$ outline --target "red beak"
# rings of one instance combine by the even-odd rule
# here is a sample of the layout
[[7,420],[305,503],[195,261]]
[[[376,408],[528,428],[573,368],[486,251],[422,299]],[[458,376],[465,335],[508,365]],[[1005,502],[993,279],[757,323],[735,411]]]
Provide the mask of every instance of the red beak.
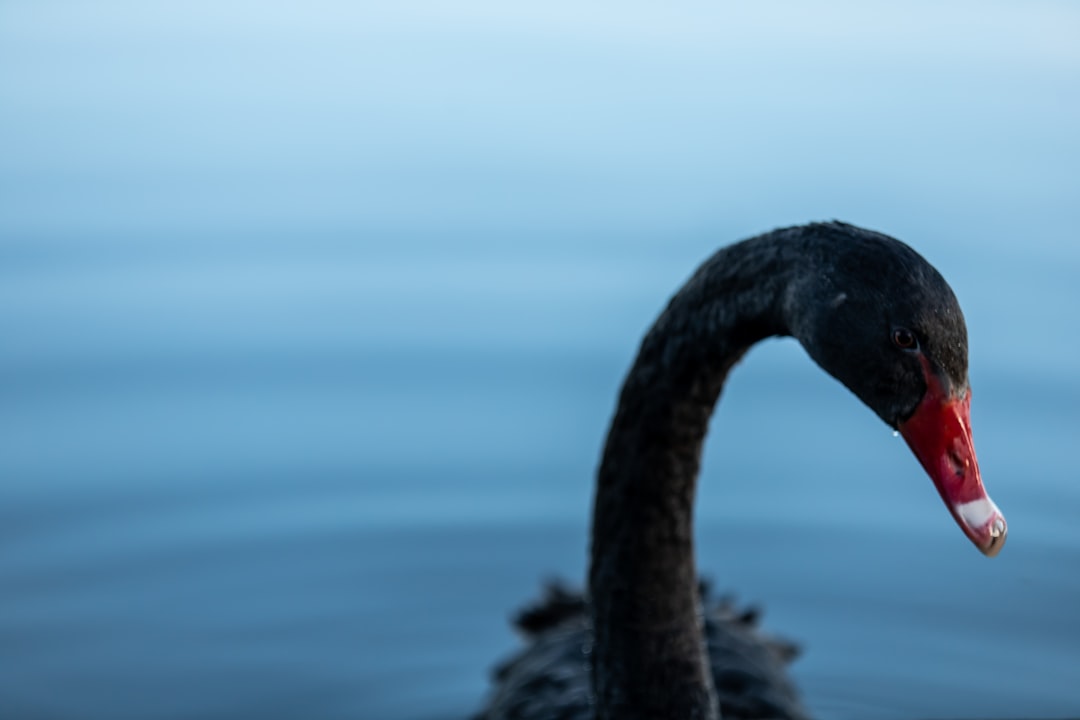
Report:
[[945,391],[936,374],[924,363],[928,391],[912,416],[899,425],[899,430],[933,482],[957,523],[972,542],[987,556],[995,556],[1005,544],[1008,526],[1003,515],[987,494],[981,480],[970,429],[970,391],[955,398]]

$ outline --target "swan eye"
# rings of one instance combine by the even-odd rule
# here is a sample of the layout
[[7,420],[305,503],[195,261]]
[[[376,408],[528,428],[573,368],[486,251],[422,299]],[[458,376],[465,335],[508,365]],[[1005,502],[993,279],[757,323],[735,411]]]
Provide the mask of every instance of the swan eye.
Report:
[[892,341],[895,346],[904,350],[912,350],[918,348],[918,341],[914,333],[909,329],[901,327],[894,330],[892,336]]

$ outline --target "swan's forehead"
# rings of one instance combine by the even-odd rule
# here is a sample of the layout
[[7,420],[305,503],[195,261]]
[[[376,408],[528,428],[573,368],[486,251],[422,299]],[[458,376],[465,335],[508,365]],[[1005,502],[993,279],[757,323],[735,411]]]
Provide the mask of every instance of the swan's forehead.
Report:
[[915,330],[920,337],[924,354],[932,361],[934,365],[946,374],[957,388],[962,388],[967,386],[968,352],[967,332],[964,317],[953,297],[953,302],[939,302],[922,306],[911,320],[911,329]]

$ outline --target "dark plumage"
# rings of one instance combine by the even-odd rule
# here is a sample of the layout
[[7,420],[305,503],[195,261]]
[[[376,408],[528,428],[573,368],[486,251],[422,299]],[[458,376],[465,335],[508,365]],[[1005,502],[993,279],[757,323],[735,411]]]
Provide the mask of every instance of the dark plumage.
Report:
[[[589,720],[595,716],[590,702],[589,657],[591,639],[583,596],[555,583],[547,587],[543,600],[519,613],[514,623],[531,645],[495,669],[496,689],[487,712],[473,719],[503,718],[509,720]],[[705,634],[712,673],[723,717],[728,720],[759,718],[806,718],[794,686],[787,678],[783,667],[797,656],[800,650],[792,643],[758,631],[759,611],[755,608],[738,609],[729,598],[713,599],[705,582],[700,589],[705,621]]]
[[805,718],[783,666],[794,654],[792,646],[766,637],[755,629],[756,612],[742,613],[700,591],[694,562],[692,510],[703,442],[712,413],[730,369],[755,342],[770,336],[793,335],[821,367],[838,379],[890,426],[900,428],[969,536],[987,554],[995,554],[1004,540],[1004,522],[995,506],[968,502],[984,497],[967,426],[967,339],[963,316],[951,290],[937,271],[909,247],[890,237],[834,221],[778,230],[721,249],[703,264],[672,299],[646,335],[622,389],[598,471],[592,530],[588,601],[555,586],[542,603],[522,613],[517,623],[531,644],[496,672],[497,686],[481,720],[621,719],[684,720],[726,718]]

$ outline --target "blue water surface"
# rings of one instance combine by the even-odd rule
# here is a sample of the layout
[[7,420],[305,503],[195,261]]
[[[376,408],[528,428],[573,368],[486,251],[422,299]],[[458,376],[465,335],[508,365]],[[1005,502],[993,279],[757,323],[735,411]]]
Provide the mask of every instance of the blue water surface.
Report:
[[178,2],[11,0],[0,7],[0,718],[136,720],[262,718],[461,719],[481,706],[492,665],[518,645],[506,619],[551,577],[583,578],[592,474],[617,390],[641,335],[672,292],[715,247],[779,226],[837,217],[903,238],[936,264],[956,290],[969,321],[975,440],[986,485],[1011,522],[1009,544],[996,560],[983,559],[957,529],[905,445],[789,340],[764,342],[732,374],[707,444],[698,511],[699,562],[718,587],[766,608],[766,626],[803,644],[794,674],[817,718],[863,720],[1080,716],[1080,483],[1074,455],[1080,432],[1080,335],[1073,326],[1080,306],[1080,8],[1069,2],[592,3],[398,2]]

